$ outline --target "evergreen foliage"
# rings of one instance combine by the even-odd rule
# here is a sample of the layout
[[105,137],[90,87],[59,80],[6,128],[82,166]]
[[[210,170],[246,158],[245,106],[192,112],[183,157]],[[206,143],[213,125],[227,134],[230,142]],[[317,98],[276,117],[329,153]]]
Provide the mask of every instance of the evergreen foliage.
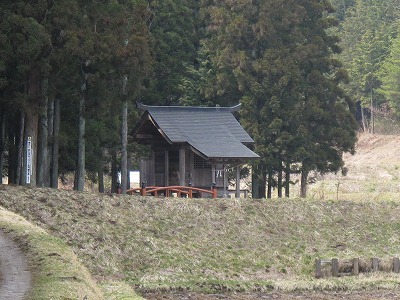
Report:
[[[22,135],[26,138],[27,133],[26,129],[31,128],[36,135],[43,136],[42,130],[37,126],[15,121],[17,117],[26,117],[33,113],[38,120],[40,111],[51,111],[55,101],[59,101],[61,108],[61,133],[51,132],[44,144],[53,144],[56,138],[60,149],[56,156],[60,155],[59,174],[77,170],[77,152],[80,145],[87,145],[86,152],[90,153],[86,167],[90,174],[101,173],[111,163],[106,154],[118,150],[120,135],[115,130],[120,122],[119,114],[116,108],[122,105],[122,77],[128,74],[127,91],[130,95],[127,100],[133,103],[143,80],[149,71],[151,63],[147,22],[149,15],[146,1],[108,1],[104,2],[67,0],[67,1],[28,3],[23,1],[1,2],[1,52],[0,73],[2,109],[14,113],[6,125],[10,148],[18,149],[22,143],[17,143]],[[22,161],[17,154],[14,158],[9,155],[9,182],[23,183],[23,171],[17,170]],[[86,126],[82,128],[84,133],[78,142],[78,116],[82,120],[87,119]],[[48,82],[48,88],[42,87],[42,82]],[[45,157],[46,161],[53,161],[54,157]],[[34,87],[31,78],[36,78]],[[49,185],[49,179],[42,185]],[[138,114],[130,114],[136,119]]]
[[[207,1],[210,37],[206,40],[216,72],[215,81],[216,94],[224,97],[225,102],[238,101],[243,102],[242,121],[256,142],[256,151],[262,158],[261,163],[256,168],[263,192],[266,178],[268,182],[267,197],[271,196],[271,188],[277,185],[280,196],[282,188],[282,173],[285,165],[286,173],[290,173],[290,166],[299,167],[306,175],[313,170],[324,172],[338,171],[343,165],[341,152],[354,150],[356,124],[353,117],[354,107],[353,103],[338,85],[347,78],[346,72],[341,68],[341,63],[331,56],[339,51],[338,38],[327,34],[327,30],[336,24],[335,20],[326,16],[333,8],[325,1],[272,1],[252,2],[238,1]],[[275,183],[276,173],[278,178]]]
[[146,81],[145,85],[145,89],[141,94],[140,98],[142,102],[148,104],[177,105],[183,93],[180,87],[182,79],[188,76],[188,69],[192,66],[196,64],[196,52],[202,32],[199,14],[199,6],[198,1],[188,0],[155,0],[149,2],[149,8],[151,12],[151,17],[149,20],[149,28],[151,35],[152,51],[154,56],[155,62],[152,74]]
[[[385,77],[380,70],[397,33],[395,22],[398,18],[398,9],[388,10],[391,5],[399,7],[397,0],[377,1],[330,0],[273,0],[257,1],[235,0],[129,0],[107,1],[75,0],[55,1],[6,1],[0,2],[0,80],[1,128],[5,133],[0,144],[10,182],[24,184],[23,155],[28,134],[35,137],[34,149],[38,162],[34,185],[55,186],[59,174],[75,172],[80,181],[86,177],[101,184],[104,172],[111,174],[116,189],[116,172],[124,163],[124,140],[121,136],[122,112],[127,104],[129,124],[135,124],[140,114],[133,108],[135,99],[147,104],[170,105],[227,105],[243,104],[240,119],[256,142],[256,151],[262,158],[253,168],[255,174],[254,183],[260,187],[260,197],[271,196],[272,187],[278,187],[278,196],[289,195],[290,173],[302,172],[305,186],[309,171],[336,172],[343,167],[341,153],[354,150],[356,124],[354,120],[354,99],[367,103],[368,96],[384,82],[384,90],[390,90],[388,76],[395,73],[386,66]],[[141,150],[131,142],[128,155],[134,159]],[[342,66],[340,59],[350,71],[350,79]],[[387,93],[379,96],[381,102],[390,97]],[[342,37],[342,54],[337,35]]]
[[370,1],[357,1],[346,13],[346,17],[340,26],[341,46],[344,52],[339,56],[348,70],[351,79],[350,83],[347,87],[348,92],[365,107],[371,107],[371,100],[374,106],[378,106],[382,104],[387,100],[376,92],[381,86],[380,76],[379,76],[382,65],[389,53],[393,38],[397,35],[398,29],[398,22],[400,15],[400,0],[388,0],[384,1],[372,0]]
[[398,115],[400,115],[400,35],[393,41],[390,54],[383,64],[380,78],[382,82],[382,86],[381,91],[385,96],[388,100],[391,109]]

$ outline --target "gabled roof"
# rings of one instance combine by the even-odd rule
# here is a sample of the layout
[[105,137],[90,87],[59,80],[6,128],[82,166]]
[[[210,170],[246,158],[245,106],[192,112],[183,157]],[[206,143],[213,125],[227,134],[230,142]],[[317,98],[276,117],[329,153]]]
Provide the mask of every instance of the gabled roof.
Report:
[[233,115],[232,112],[237,111],[241,105],[233,107],[199,107],[177,106],[148,106],[138,103],[138,108],[145,112],[139,125],[134,135],[136,139],[141,130],[142,126],[146,120],[150,120],[168,143],[187,143],[192,147],[193,151],[204,157],[209,159],[216,158],[237,159],[258,158],[259,156],[244,145],[250,145],[254,143],[252,139],[246,132]]

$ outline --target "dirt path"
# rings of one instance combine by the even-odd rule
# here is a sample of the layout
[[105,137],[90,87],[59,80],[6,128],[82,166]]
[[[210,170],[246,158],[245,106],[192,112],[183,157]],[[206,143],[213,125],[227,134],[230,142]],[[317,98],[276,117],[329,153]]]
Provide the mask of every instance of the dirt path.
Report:
[[14,242],[1,231],[0,232],[0,300],[22,300],[31,287],[31,274],[30,274],[27,261],[25,257]]

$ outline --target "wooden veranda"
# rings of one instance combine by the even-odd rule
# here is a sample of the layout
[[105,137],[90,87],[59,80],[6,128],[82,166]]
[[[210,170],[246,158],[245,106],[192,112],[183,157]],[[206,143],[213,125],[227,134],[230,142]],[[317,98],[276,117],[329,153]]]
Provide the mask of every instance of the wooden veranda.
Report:
[[187,186],[169,186],[165,187],[155,186],[146,187],[132,188],[126,192],[131,195],[138,194],[142,196],[161,196],[170,197],[176,194],[177,197],[182,197],[184,196],[188,198],[203,198],[204,195],[207,195],[212,198],[217,198],[218,192],[215,187],[210,190],[193,187]]

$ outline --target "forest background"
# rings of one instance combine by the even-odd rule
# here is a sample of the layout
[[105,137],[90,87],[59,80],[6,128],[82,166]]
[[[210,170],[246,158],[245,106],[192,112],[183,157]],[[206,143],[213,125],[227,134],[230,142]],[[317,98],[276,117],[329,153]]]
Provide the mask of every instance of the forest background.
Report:
[[82,191],[86,180],[98,183],[100,193],[105,191],[104,176],[111,175],[111,191],[116,192],[120,170],[122,192],[127,192],[127,171],[137,166],[138,159],[146,150],[134,143],[129,136],[141,113],[134,107],[136,101],[152,105],[182,105],[227,106],[242,103],[240,121],[255,140],[255,150],[262,158],[253,165],[253,198],[271,197],[272,188],[276,187],[279,197],[290,195],[291,174],[301,174],[301,196],[306,195],[310,172],[346,172],[342,158],[343,152],[354,152],[357,130],[375,130],[377,116],[397,125],[400,111],[400,23],[400,0],[147,0],[94,1],[90,0],[32,1],[6,0],[0,2],[0,169],[11,184],[58,187],[59,178],[71,173],[75,174],[74,188]]

